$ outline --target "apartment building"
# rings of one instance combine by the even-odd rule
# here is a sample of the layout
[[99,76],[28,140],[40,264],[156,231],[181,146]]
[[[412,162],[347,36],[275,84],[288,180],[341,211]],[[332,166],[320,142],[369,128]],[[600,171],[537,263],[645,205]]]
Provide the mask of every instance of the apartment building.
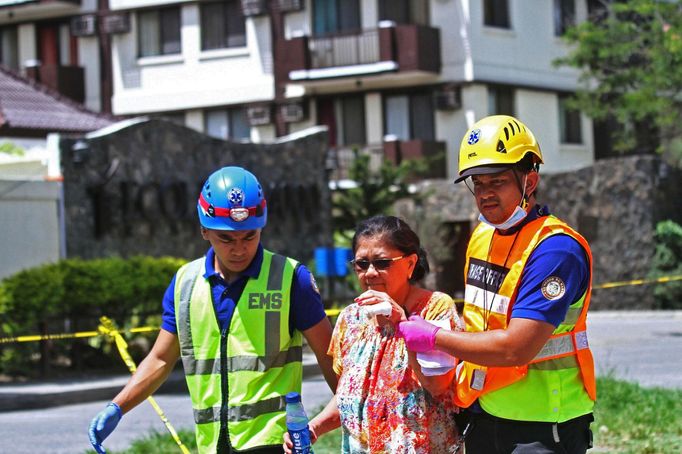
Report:
[[[83,101],[90,108],[108,110],[120,116],[155,115],[165,116],[216,137],[238,140],[265,141],[315,125],[327,125],[338,179],[354,150],[395,160],[445,154],[445,164],[433,169],[432,177],[452,178],[456,173],[458,144],[468,125],[487,114],[513,114],[524,120],[536,133],[547,159],[546,172],[572,170],[594,163],[593,129],[590,119],[568,108],[565,100],[577,88],[577,73],[569,68],[555,68],[551,62],[568,51],[561,38],[567,25],[585,20],[599,2],[588,0],[228,0],[222,1],[108,0],[31,1],[11,0],[0,3],[0,61],[28,74],[45,73],[50,65],[82,73]],[[62,90],[73,89],[76,83],[67,83]]]

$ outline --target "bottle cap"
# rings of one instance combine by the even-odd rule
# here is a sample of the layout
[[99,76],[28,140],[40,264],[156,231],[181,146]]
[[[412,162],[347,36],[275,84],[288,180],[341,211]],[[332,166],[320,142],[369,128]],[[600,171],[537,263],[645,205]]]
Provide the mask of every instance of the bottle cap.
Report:
[[286,394],[285,399],[286,403],[292,403],[301,402],[301,397],[299,393],[297,392],[291,392]]

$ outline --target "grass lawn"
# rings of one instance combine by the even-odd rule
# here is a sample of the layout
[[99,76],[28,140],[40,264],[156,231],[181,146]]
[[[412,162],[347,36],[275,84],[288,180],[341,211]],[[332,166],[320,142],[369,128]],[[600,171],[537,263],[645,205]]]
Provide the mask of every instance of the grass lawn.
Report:
[[[675,454],[682,453],[682,390],[673,390],[657,388],[643,388],[635,384],[606,377],[598,379],[598,402],[595,408],[595,422],[591,425],[595,438],[595,449],[591,452],[633,454]],[[170,436],[165,433],[155,433],[135,442],[131,448],[125,451],[119,451],[112,454],[162,454],[182,453]],[[333,454],[339,452],[340,442],[340,429],[321,437],[314,446],[315,454]],[[193,431],[180,431],[180,436],[184,443],[192,452],[196,452]],[[315,414],[320,409],[314,409],[310,414]]]

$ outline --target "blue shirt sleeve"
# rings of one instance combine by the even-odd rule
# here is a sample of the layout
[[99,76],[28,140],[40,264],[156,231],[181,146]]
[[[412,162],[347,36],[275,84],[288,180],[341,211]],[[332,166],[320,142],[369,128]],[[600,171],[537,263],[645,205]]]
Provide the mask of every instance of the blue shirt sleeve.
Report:
[[290,328],[302,331],[306,330],[314,326],[326,317],[321,297],[313,276],[307,268],[303,265],[299,265],[296,269],[291,291],[291,307]]
[[[581,245],[573,238],[567,235],[560,234],[551,236],[541,242],[531,254],[521,277],[521,284],[512,311],[511,318],[523,318],[547,322],[556,327],[564,320],[570,305],[578,300],[586,292],[589,281],[589,266],[586,254]],[[543,291],[543,282],[552,277],[555,283],[564,282],[563,293],[560,286],[554,286],[548,298]]]
[[177,334],[177,330],[175,314],[174,299],[174,292],[176,276],[174,275],[170,283],[165,292],[163,299],[163,308],[161,328],[173,334]]

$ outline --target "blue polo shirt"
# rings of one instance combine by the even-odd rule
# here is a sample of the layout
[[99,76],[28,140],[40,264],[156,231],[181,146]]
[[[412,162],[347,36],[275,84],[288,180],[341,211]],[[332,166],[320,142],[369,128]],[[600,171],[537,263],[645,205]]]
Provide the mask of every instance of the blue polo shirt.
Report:
[[[562,234],[557,234],[549,237],[539,243],[530,255],[523,272],[516,300],[512,308],[511,318],[522,318],[543,321],[557,327],[566,316],[569,306],[576,301],[586,292],[590,278],[589,264],[586,253],[580,244],[572,237]],[[542,294],[542,282],[551,277],[561,279],[565,285],[565,292],[560,298],[549,300]],[[549,210],[546,206],[540,207],[536,205],[521,224],[503,233],[505,235],[515,234],[523,225],[541,216],[549,216]]]
[[[211,287],[214,306],[220,328],[224,329],[229,327],[236,304],[239,300],[249,278],[256,278],[260,271],[263,259],[263,246],[259,245],[256,255],[251,263],[234,282],[228,284],[214,268],[215,252],[211,246],[206,254],[206,273],[204,277],[208,279]],[[319,292],[309,270],[303,265],[298,265],[295,271],[291,291],[291,305],[289,325],[292,334],[295,328],[300,331],[306,330],[316,325],[326,316]],[[177,334],[175,313],[174,294],[176,276],[174,276],[166,290],[163,300],[163,311],[161,328],[173,334]]]

